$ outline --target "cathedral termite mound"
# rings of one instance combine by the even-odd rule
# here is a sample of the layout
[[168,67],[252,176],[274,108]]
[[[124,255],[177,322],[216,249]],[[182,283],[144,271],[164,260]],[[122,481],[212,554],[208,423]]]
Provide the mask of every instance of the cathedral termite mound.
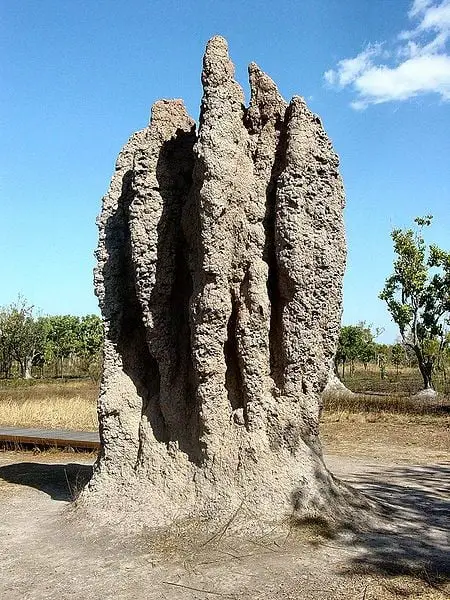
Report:
[[251,515],[263,522],[280,522],[288,518],[319,517],[338,521],[362,500],[332,477],[323,463],[318,431],[320,404],[338,338],[346,250],[343,220],[344,194],[337,157],[319,119],[298,95],[286,104],[271,79],[253,63],[249,67],[251,98],[246,108],[242,89],[236,82],[225,39],[217,36],[208,41],[202,71],[203,94],[198,131],[180,99],[155,102],[149,126],[132,136],[119,155],[111,185],[103,201],[95,283],[106,329],[103,376],[99,401],[99,416],[102,447],[92,480],[80,498],[80,504],[106,518],[117,510],[151,526],[164,526],[176,520],[195,518],[209,522],[225,520],[240,507],[242,528]]

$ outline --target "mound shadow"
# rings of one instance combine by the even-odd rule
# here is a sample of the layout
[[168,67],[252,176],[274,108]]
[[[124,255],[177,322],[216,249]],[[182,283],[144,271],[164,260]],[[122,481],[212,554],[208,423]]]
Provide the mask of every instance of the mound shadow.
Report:
[[415,575],[429,582],[437,583],[450,582],[450,463],[428,466],[402,466],[376,471],[371,471],[345,478],[349,483],[387,508],[384,524],[369,531],[356,531],[351,543],[359,550],[346,566],[344,571],[350,573],[370,573],[390,576],[401,575]]
[[53,500],[60,501],[73,501],[92,476],[92,465],[72,463],[64,464],[51,464],[27,462],[21,462],[0,467],[0,478],[7,482],[34,488],[49,495]]

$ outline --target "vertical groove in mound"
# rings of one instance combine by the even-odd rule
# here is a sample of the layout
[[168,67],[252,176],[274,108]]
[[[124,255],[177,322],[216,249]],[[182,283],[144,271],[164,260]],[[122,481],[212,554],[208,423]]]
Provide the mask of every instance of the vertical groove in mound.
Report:
[[267,191],[266,214],[264,223],[265,229],[265,241],[264,258],[268,265],[267,288],[268,297],[270,302],[269,347],[270,375],[279,390],[283,390],[284,386],[284,379],[283,375],[285,360],[283,349],[283,308],[284,303],[281,296],[277,260],[275,247],[276,209],[276,191],[275,182],[270,183]]
[[198,412],[192,390],[194,376],[191,357],[191,339],[189,319],[189,306],[192,289],[192,279],[188,264],[188,250],[182,224],[183,210],[190,191],[194,161],[193,145],[196,139],[193,122],[187,114],[181,101],[162,101],[153,106],[146,148],[135,157],[135,173],[134,184],[136,195],[131,207],[131,225],[133,258],[137,275],[137,286],[148,347],[158,363],[160,380],[159,403],[167,430],[167,441],[175,443],[195,461],[199,459],[198,429]]
[[228,321],[227,330],[227,338],[224,345],[224,353],[226,365],[225,382],[225,386],[227,390],[228,398],[230,405],[233,410],[244,409],[245,403],[243,388],[243,382],[240,361],[240,354],[238,346],[237,320],[238,318],[238,302],[233,298],[231,314]]
[[249,67],[249,76],[251,92],[251,102],[246,114],[246,124],[253,140],[253,156],[257,196],[263,210],[262,215],[263,236],[262,259],[267,265],[266,278],[266,292],[268,297],[270,318],[266,326],[268,330],[268,351],[269,373],[277,388],[282,392],[284,384],[283,378],[285,359],[283,352],[283,298],[280,292],[279,273],[276,252],[276,235],[277,203],[276,194],[278,177],[284,167],[286,134],[285,125],[285,115],[287,104],[281,96],[275,83],[253,62]]

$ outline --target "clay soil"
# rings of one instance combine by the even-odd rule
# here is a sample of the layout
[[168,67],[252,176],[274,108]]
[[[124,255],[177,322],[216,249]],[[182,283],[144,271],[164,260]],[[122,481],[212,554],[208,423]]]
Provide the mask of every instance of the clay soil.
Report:
[[448,535],[450,482],[449,429],[445,418],[411,423],[399,421],[369,423],[366,417],[353,416],[330,418],[321,426],[328,466],[337,475],[390,507],[389,531],[373,528],[363,532],[334,532],[318,521],[263,537],[256,535],[243,540],[229,537],[223,532],[213,540],[185,539],[173,532],[156,536],[151,531],[128,537],[113,531],[101,531],[78,519],[71,500],[89,476],[94,457],[90,455],[53,453],[5,452],[0,453],[0,546],[2,557],[0,576],[0,598],[25,599],[91,600],[110,599],[195,599],[218,598],[251,600],[354,599],[369,600],[399,598],[442,599],[450,596],[449,540]]

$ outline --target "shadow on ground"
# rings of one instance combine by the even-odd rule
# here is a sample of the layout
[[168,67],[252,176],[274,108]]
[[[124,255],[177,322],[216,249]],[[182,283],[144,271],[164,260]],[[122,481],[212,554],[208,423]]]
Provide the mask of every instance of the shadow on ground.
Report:
[[32,487],[49,495],[53,500],[60,501],[73,501],[90,478],[92,474],[92,466],[88,465],[72,463],[68,464],[51,464],[28,462],[21,462],[0,467],[0,478],[7,482]]
[[[352,533],[343,574],[377,574],[386,576],[405,575],[419,577],[431,585],[450,582],[450,463],[427,466],[406,466],[377,469],[345,477],[346,481],[361,491],[389,508],[387,520],[391,530],[382,528]],[[32,487],[49,495],[55,501],[72,501],[92,475],[92,466],[83,464],[48,464],[29,462],[23,462],[0,467],[0,478],[7,482]]]
[[345,478],[348,482],[376,500],[390,507],[389,524],[394,528],[390,533],[382,529],[357,534],[352,543],[362,550],[350,563],[349,572],[376,573],[386,575],[415,575],[432,583],[450,581],[450,463],[430,466],[408,466],[383,469],[382,471],[371,471]]

